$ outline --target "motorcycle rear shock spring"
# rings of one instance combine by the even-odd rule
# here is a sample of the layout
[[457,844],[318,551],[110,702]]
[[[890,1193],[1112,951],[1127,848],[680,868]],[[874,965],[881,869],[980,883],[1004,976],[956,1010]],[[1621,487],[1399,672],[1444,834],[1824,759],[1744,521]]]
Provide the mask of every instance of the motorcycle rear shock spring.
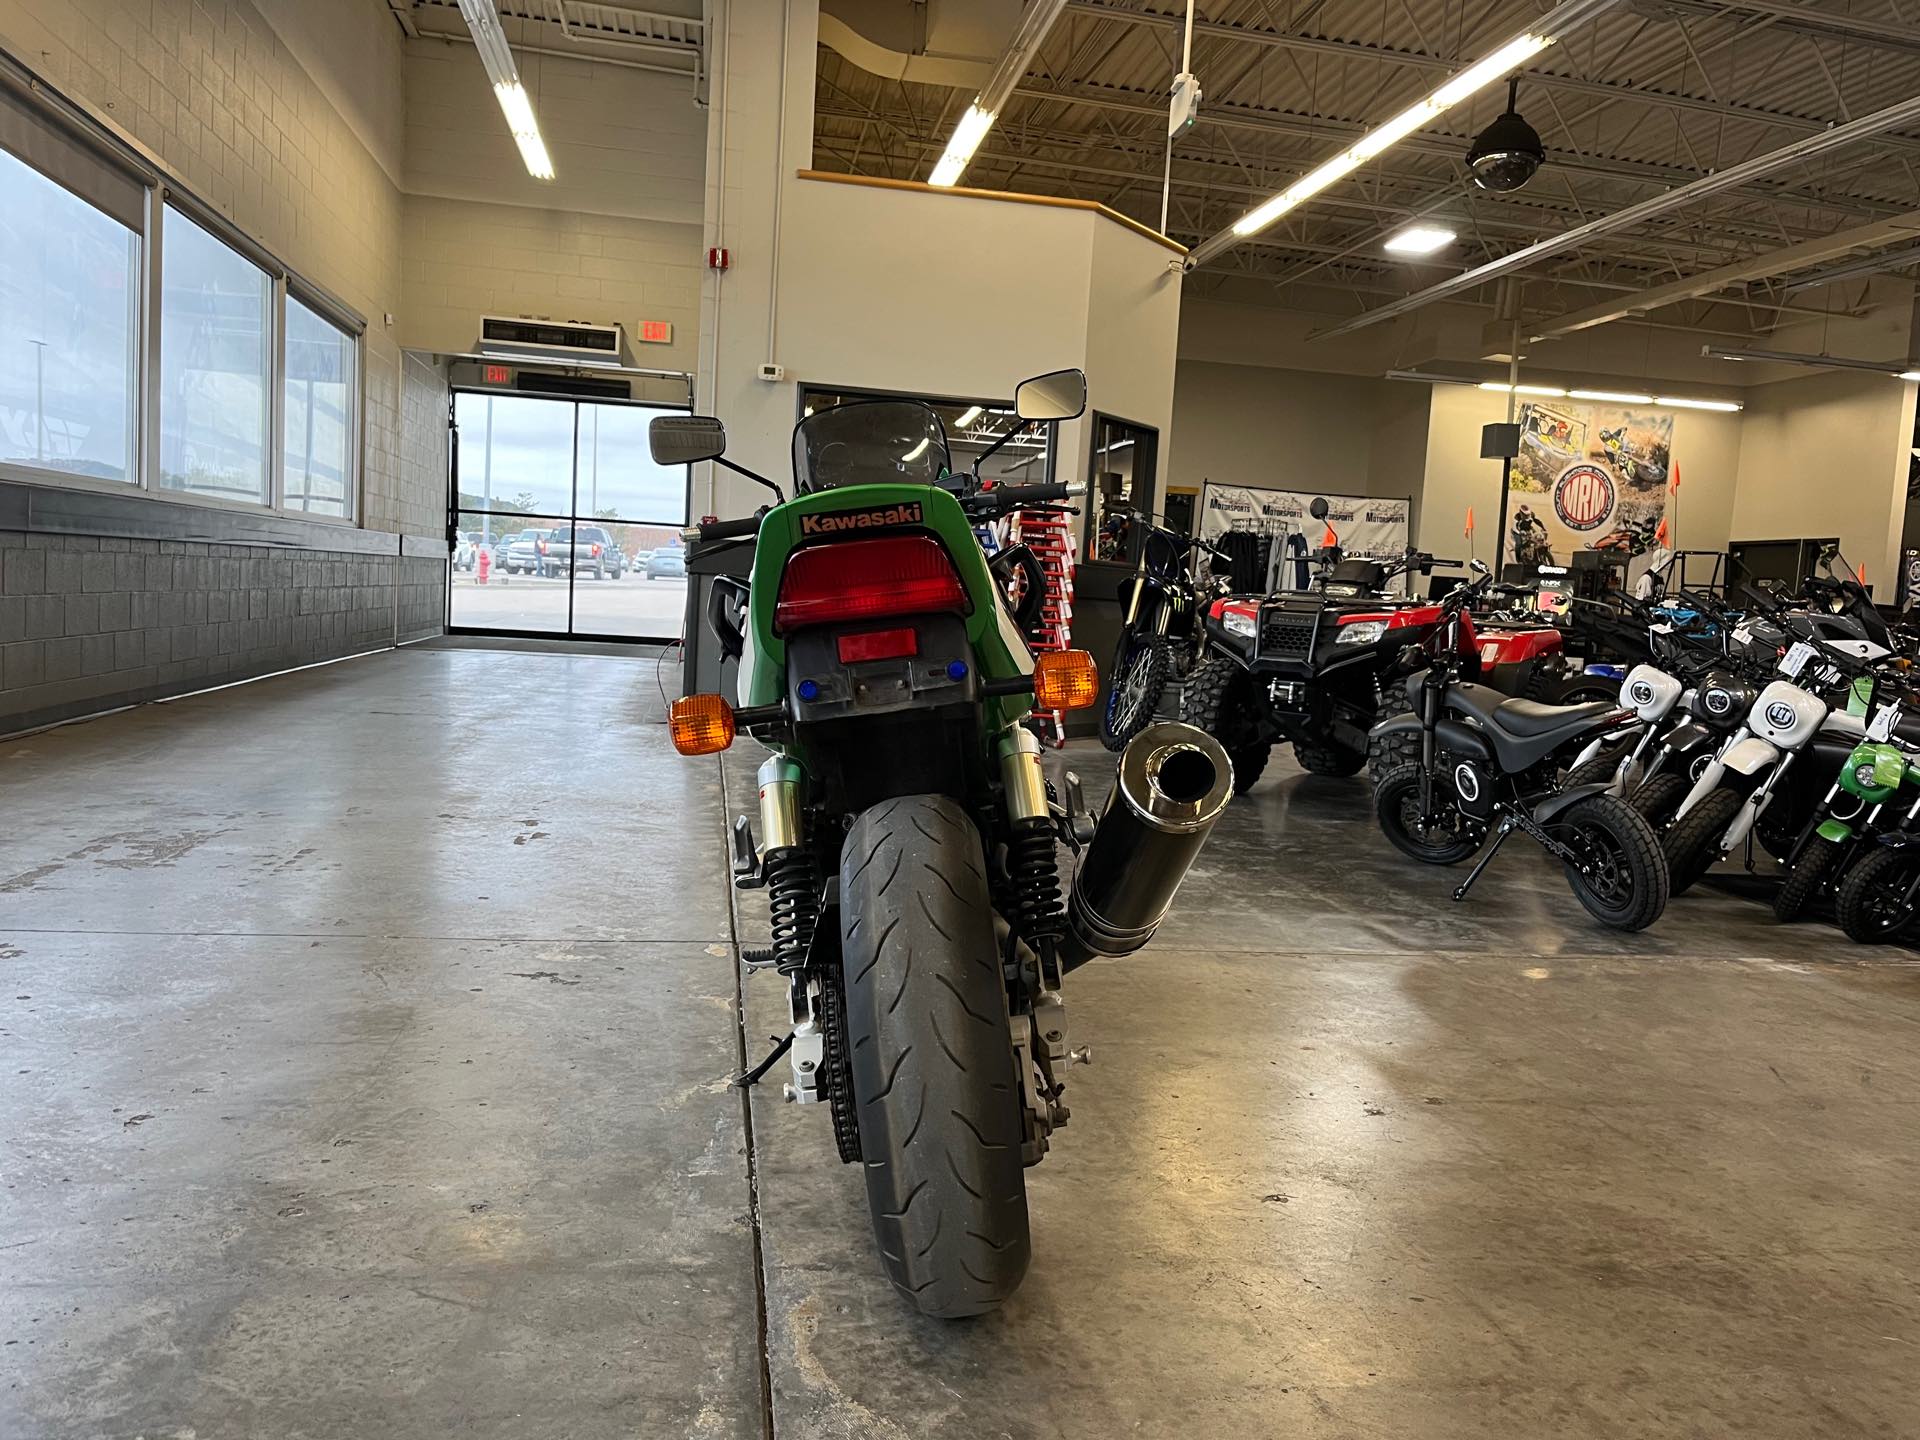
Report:
[[1006,865],[1011,893],[1011,924],[1023,940],[1038,949],[1043,940],[1057,940],[1063,932],[1061,893],[1052,823],[1045,818],[1020,822],[1007,846]]
[[820,884],[815,856],[803,845],[771,852],[765,857],[764,870],[770,906],[773,963],[782,974],[790,973],[805,964],[819,916]]

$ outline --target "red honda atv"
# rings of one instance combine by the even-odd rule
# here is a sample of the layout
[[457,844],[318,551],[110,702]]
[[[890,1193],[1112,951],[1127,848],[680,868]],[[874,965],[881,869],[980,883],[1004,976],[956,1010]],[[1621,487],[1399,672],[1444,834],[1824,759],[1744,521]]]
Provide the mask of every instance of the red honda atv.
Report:
[[[1180,717],[1215,736],[1232,757],[1237,791],[1244,794],[1262,773],[1273,742],[1289,741],[1301,767],[1318,775],[1352,776],[1372,760],[1377,774],[1406,757],[1369,754],[1369,733],[1378,721],[1405,708],[1404,677],[1427,662],[1407,659],[1444,621],[1440,604],[1387,596],[1384,589],[1393,576],[1457,564],[1411,549],[1397,563],[1344,559],[1324,551],[1323,578],[1310,590],[1216,600],[1205,613],[1205,653],[1185,682]],[[1501,621],[1478,626],[1463,614],[1459,631],[1463,677],[1515,696],[1552,694],[1577,667],[1562,652],[1562,633],[1550,624]]]

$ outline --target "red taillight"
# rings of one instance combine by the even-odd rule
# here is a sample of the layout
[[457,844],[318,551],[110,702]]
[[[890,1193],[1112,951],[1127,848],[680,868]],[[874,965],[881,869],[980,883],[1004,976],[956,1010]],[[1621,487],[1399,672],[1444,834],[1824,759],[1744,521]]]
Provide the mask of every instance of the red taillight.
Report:
[[807,626],[901,615],[946,612],[965,613],[969,608],[967,594],[950,558],[938,541],[927,535],[910,534],[818,545],[798,550],[787,561],[776,606],[775,629],[779,634]]
[[854,664],[869,661],[917,656],[918,651],[917,634],[911,626],[839,636],[837,642],[838,659],[843,664]]
[[602,551],[601,543],[596,542],[591,545],[591,554],[592,558],[600,558]]

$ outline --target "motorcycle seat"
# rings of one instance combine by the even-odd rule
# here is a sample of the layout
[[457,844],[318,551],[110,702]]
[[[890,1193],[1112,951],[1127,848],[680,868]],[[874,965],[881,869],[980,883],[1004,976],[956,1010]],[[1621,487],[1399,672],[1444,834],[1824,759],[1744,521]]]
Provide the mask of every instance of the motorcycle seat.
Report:
[[1523,770],[1589,731],[1597,721],[1616,712],[1619,706],[1605,700],[1563,707],[1508,697],[1492,687],[1459,682],[1448,689],[1447,704],[1480,724],[1500,757],[1503,767],[1513,771]]

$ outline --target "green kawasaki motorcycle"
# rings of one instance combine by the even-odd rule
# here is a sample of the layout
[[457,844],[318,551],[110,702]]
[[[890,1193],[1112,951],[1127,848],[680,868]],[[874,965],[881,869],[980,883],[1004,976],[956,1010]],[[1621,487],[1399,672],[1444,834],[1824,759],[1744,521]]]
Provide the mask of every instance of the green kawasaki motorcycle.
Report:
[[[1150,939],[1233,789],[1231,764],[1214,739],[1181,724],[1153,725],[1128,744],[1099,821],[1084,816],[1074,776],[1058,797],[1043,775],[1031,710],[1089,707],[1098,699],[1097,675],[1084,651],[1030,655],[1021,635],[1042,597],[1030,569],[1018,605],[1008,599],[1026,562],[1015,546],[987,562],[972,526],[1066,494],[1059,485],[991,486],[952,468],[941,418],[921,402],[883,400],[822,409],[799,422],[793,437],[795,495],[725,459],[725,428],[713,417],[659,417],[651,427],[653,457],[664,465],[712,459],[772,489],[779,502],[747,518],[700,525],[702,545],[754,536],[750,581],[718,580],[705,611],[724,653],[738,660],[737,708],[719,695],[691,695],[672,705],[674,744],[684,754],[718,753],[743,729],[774,752],[759,768],[758,837],[746,816],[734,823],[734,883],[769,892],[772,947],[742,957],[786,979],[793,1032],[746,1081],[788,1056],[788,1099],[827,1107],[842,1161],[861,1163],[877,1242],[891,1283],[927,1315],[961,1318],[993,1309],[1018,1287],[1031,1248],[1023,1167],[1038,1162],[1069,1113],[1062,1099],[1068,1064],[1090,1058],[1068,1046],[1062,979],[1090,958],[1134,953]],[[1075,418],[1085,407],[1085,377],[1069,370],[1023,382],[1015,395],[1018,420],[987,454],[1031,424]],[[1080,854],[1064,906],[1056,841]]]

